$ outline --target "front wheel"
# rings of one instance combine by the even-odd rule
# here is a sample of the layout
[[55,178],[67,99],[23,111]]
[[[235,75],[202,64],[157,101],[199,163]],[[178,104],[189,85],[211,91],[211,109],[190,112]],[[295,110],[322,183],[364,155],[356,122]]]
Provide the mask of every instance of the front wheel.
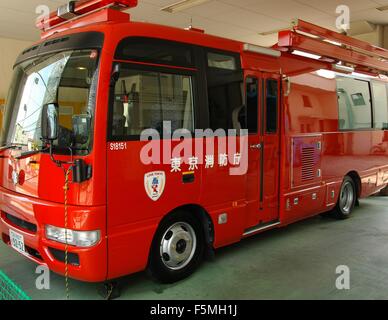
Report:
[[346,176],[342,184],[338,201],[336,207],[333,212],[334,217],[340,219],[345,219],[349,218],[355,206],[357,200],[357,196],[356,187],[353,179],[348,176]]
[[192,274],[202,261],[204,252],[204,240],[203,229],[199,221],[188,214],[184,212],[179,212],[164,220],[159,227],[152,244],[148,269],[152,277],[163,283],[172,283],[183,279]]

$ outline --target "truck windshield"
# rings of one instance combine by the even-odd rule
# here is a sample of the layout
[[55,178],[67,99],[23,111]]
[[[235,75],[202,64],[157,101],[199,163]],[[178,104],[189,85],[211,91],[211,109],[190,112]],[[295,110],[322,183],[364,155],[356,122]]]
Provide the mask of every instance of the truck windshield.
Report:
[[98,52],[94,50],[72,50],[39,57],[20,64],[16,67],[7,100],[1,135],[1,145],[21,144],[27,147],[29,151],[40,150],[42,146],[41,133],[41,118],[43,105],[50,103],[56,103],[59,107],[59,117],[58,140],[54,142],[54,151],[63,152],[71,148],[75,154],[87,154],[91,148],[96,86],[97,82],[97,73]]

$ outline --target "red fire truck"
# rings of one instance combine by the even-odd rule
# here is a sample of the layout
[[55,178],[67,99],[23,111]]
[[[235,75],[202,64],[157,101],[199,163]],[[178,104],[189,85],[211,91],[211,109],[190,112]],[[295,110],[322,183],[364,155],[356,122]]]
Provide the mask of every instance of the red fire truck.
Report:
[[[212,36],[196,28],[181,29],[131,21],[125,10],[137,5],[137,0],[90,0],[70,3],[39,23],[42,33],[41,41],[21,53],[17,60],[7,101],[1,135],[0,164],[0,234],[5,243],[36,263],[46,265],[55,272],[88,282],[105,281],[147,269],[161,282],[173,282],[188,276],[212,250],[237,242],[246,237],[320,214],[328,213],[340,219],[348,218],[360,198],[370,196],[385,188],[388,182],[388,157],[386,152],[388,121],[387,95],[388,51],[303,21],[296,22],[290,30],[280,31],[278,45],[267,48]],[[220,154],[217,146],[205,163],[179,162],[162,148],[167,162],[144,164],[139,156],[148,142],[140,139],[143,130],[149,128],[160,133],[163,121],[170,121],[173,129],[182,128],[189,132],[199,129],[245,129],[247,143],[247,171],[240,175],[230,175],[230,164],[219,163]],[[162,146],[169,141],[174,148],[181,141],[162,136],[158,142]],[[192,138],[189,142],[196,146],[205,144],[207,138]],[[228,136],[217,139],[227,141]]]

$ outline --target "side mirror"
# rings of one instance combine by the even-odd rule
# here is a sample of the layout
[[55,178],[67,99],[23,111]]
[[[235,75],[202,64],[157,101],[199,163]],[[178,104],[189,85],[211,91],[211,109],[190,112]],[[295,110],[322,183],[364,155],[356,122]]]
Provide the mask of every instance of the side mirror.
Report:
[[54,103],[49,103],[51,104],[46,104],[43,106],[41,124],[41,131],[43,140],[50,142],[57,140],[58,136],[58,123],[59,111],[58,113],[59,108],[58,104]]

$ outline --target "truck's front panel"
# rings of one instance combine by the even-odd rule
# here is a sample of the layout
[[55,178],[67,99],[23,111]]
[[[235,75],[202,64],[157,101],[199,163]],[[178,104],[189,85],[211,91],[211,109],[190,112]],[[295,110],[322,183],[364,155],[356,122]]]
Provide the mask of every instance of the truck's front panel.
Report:
[[[105,188],[95,188],[96,184],[102,185],[104,178],[99,175],[95,160],[99,149],[96,145],[94,131],[98,129],[95,124],[102,48],[105,34],[96,32],[85,32],[49,39],[23,52],[18,59],[14,69],[14,76],[8,96],[1,136],[0,167],[1,178],[0,183],[0,233],[3,241],[37,263],[48,265],[51,270],[62,273],[64,270],[66,238],[68,244],[69,276],[87,281],[103,281],[107,276],[106,263],[107,258]],[[42,111],[47,104],[55,104],[58,108],[58,138],[51,143],[51,153],[46,140],[42,140]],[[81,183],[73,182],[73,171],[69,176],[69,189],[67,193],[68,214],[66,222],[64,217],[65,207],[65,172],[76,159],[81,159],[88,169],[87,179]],[[63,163],[61,168],[53,161],[59,161]]]

